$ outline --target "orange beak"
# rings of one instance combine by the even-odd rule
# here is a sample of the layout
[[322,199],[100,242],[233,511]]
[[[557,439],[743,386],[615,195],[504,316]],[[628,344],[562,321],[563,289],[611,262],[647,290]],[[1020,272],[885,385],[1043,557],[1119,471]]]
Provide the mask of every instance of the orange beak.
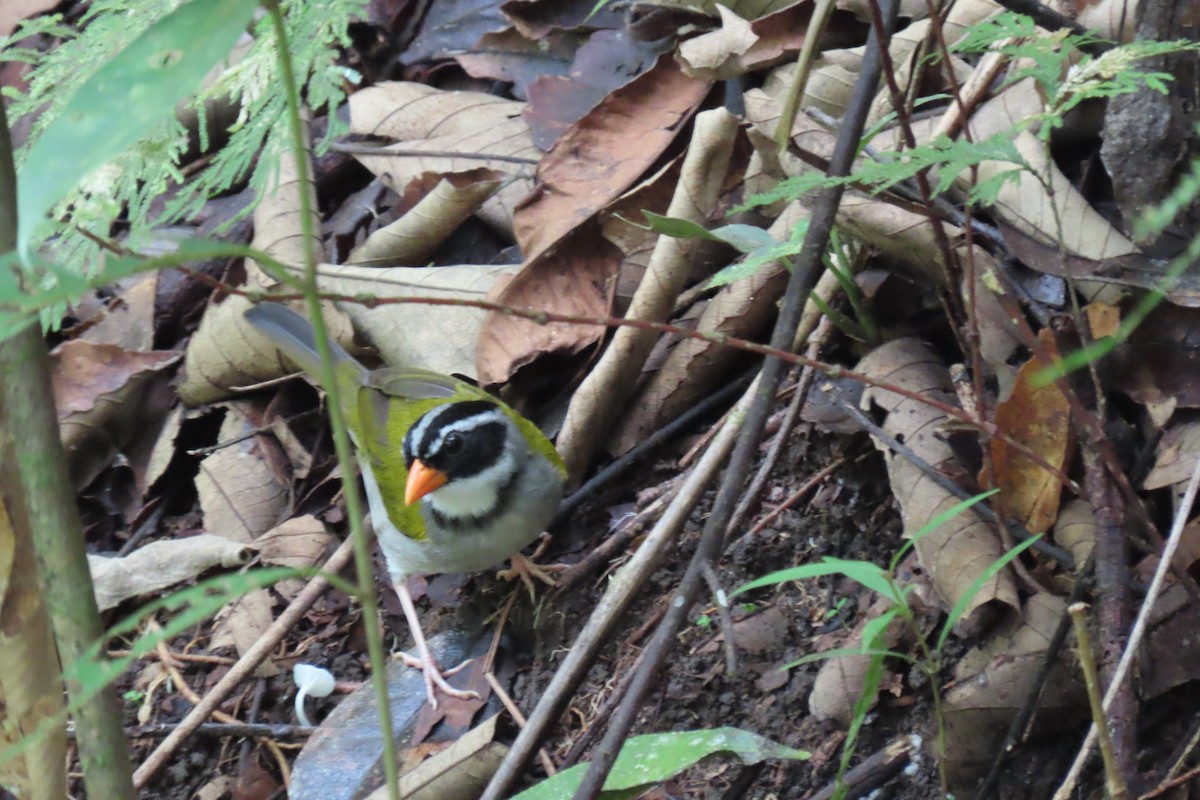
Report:
[[412,505],[423,497],[444,485],[447,481],[447,477],[442,471],[428,466],[419,460],[415,460],[409,469],[406,487],[405,500],[405,505]]

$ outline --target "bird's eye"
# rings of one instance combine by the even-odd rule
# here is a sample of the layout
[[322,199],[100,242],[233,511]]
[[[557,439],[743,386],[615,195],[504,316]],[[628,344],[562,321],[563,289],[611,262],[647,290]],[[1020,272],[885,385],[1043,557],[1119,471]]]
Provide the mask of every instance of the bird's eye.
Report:
[[456,433],[449,433],[444,439],[442,447],[443,452],[449,454],[455,454],[461,452],[464,445],[464,441],[461,435]]

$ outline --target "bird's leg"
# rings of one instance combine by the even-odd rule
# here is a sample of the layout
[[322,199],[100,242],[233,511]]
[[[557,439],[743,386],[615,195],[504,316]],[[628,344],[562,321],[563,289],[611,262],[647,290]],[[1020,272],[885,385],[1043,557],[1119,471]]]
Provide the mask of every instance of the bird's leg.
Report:
[[427,645],[412,598],[407,589],[406,580],[401,580],[393,584],[412,634],[417,652],[416,658],[404,652],[400,656],[407,666],[422,670],[430,706],[436,709],[438,704],[435,693],[435,687],[449,696],[461,699],[480,699],[477,692],[466,690],[460,690],[450,686],[445,680],[445,676],[455,674],[471,661],[466,661],[454,668],[444,672],[440,671]]

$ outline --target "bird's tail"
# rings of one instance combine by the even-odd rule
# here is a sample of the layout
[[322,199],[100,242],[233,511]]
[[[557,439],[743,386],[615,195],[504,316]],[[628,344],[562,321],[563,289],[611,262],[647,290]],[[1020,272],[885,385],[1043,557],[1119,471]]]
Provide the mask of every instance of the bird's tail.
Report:
[[[320,371],[314,329],[308,320],[288,307],[274,303],[261,303],[243,312],[246,320],[275,344],[284,355],[309,374],[318,378]],[[331,341],[330,347],[335,375],[340,385],[357,386],[364,382],[367,370],[342,347]]]

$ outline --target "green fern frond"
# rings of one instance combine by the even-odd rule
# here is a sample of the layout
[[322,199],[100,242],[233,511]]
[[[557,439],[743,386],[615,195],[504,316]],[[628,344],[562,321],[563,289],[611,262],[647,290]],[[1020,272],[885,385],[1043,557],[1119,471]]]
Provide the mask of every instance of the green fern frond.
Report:
[[[98,248],[84,232],[107,239],[118,219],[128,221],[130,247],[137,249],[154,227],[180,221],[197,212],[208,199],[248,181],[261,190],[286,143],[282,140],[284,103],[272,29],[264,18],[250,32],[254,41],[238,63],[226,66],[188,105],[199,115],[202,138],[207,134],[203,104],[217,98],[230,98],[241,106],[227,143],[211,155],[210,165],[185,182],[178,164],[188,145],[185,126],[172,118],[112,163],[84,177],[76,191],[58,206],[45,230],[53,257],[91,270],[98,261]],[[23,61],[32,64],[27,93],[9,92],[11,117],[39,111],[30,135],[31,143],[54,120],[74,93],[93,73],[161,18],[183,4],[183,0],[94,0],[76,30],[54,15],[28,20],[10,37],[0,42],[0,61]],[[338,51],[348,45],[347,24],[363,11],[366,0],[285,0],[284,7],[294,63],[311,108],[329,113],[330,124],[316,151],[321,152],[345,130],[332,112],[344,101],[348,74],[335,63]],[[45,34],[61,40],[44,54],[13,45],[31,34]],[[151,217],[154,202],[169,192],[174,193],[161,212]]]

